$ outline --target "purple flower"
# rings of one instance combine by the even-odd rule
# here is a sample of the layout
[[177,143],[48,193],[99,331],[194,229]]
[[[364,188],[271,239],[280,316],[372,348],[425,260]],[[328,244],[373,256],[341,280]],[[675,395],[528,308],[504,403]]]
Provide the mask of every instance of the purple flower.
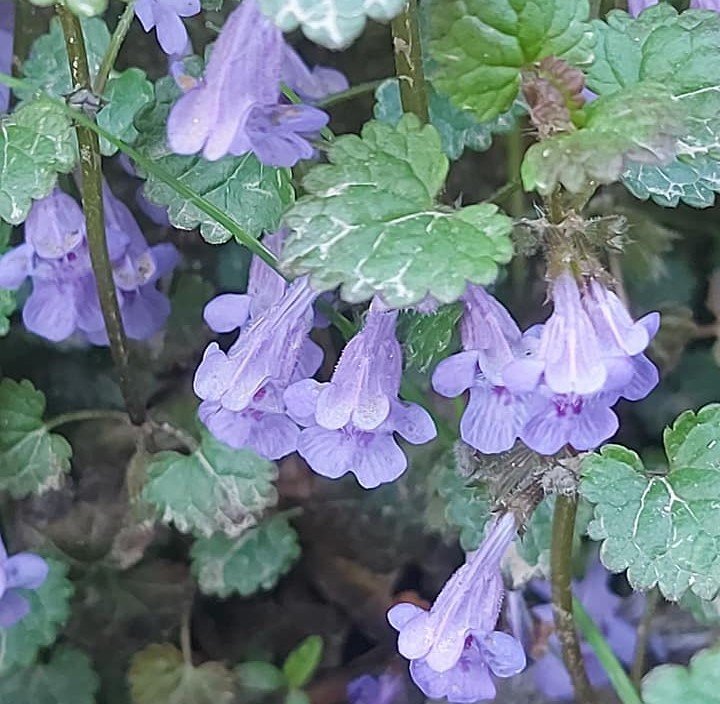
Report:
[[[641,606],[644,596],[637,594],[625,600],[608,588],[608,574],[597,559],[591,563],[583,580],[575,584],[574,593],[583,604],[620,661],[628,666],[633,659],[636,640],[636,627],[630,620],[630,606]],[[532,671],[537,687],[546,696],[553,699],[572,699],[573,687],[563,662],[557,637],[554,633],[549,639],[547,653],[533,664]],[[588,643],[582,641],[581,650],[589,680],[594,687],[599,687],[607,683],[607,674]],[[544,624],[545,628],[552,627],[554,622],[551,604],[542,604],[532,608],[533,615]],[[541,598],[550,599],[550,588],[547,582],[534,582],[531,587]]]
[[[90,260],[83,213],[76,201],[57,188],[51,195],[34,203],[25,224],[25,242],[0,258],[0,287],[18,289],[28,276],[32,279],[32,291],[23,308],[23,323],[28,330],[54,342],[65,340],[77,333],[93,344],[107,345],[107,337]],[[177,264],[178,255],[172,244],[162,244],[150,249],[129,210],[105,187],[104,196],[107,241],[123,322],[128,336],[134,339],[146,339],[161,330],[170,311],[169,300],[156,289],[156,282]]]
[[712,10],[710,11],[720,12],[720,0],[690,0],[689,8],[693,9]]
[[398,648],[400,654],[409,659],[411,676],[426,696],[433,698],[447,697],[449,702],[468,703],[495,698],[496,691],[490,672],[499,677],[509,677],[523,670],[527,661],[521,645],[514,637],[495,629],[503,596],[503,586],[499,563],[516,534],[515,518],[510,512],[494,522],[486,538],[477,551],[468,555],[465,564],[456,571],[446,584],[429,611],[408,603],[397,604],[388,613],[388,620],[399,633]]
[[349,704],[404,704],[407,700],[405,685],[402,679],[399,675],[387,672],[377,677],[369,675],[364,675],[351,681],[347,687],[347,695]]
[[287,389],[284,396],[289,415],[304,428],[298,442],[298,452],[318,474],[335,479],[351,471],[365,489],[396,480],[407,468],[407,459],[394,437],[395,432],[412,444],[423,444],[436,436],[435,426],[427,411],[415,404],[402,401],[398,398],[402,368],[402,353],[395,334],[397,311],[387,311],[378,299],[374,299],[370,307],[364,328],[346,346],[330,381],[322,384],[310,379],[299,382]]
[[[290,383],[315,373],[322,361],[322,350],[308,339],[313,319],[312,304],[317,295],[305,277],[290,285],[280,299],[242,328],[237,340],[225,354],[215,342],[209,345],[196,372],[194,383],[195,392],[203,400],[199,409],[199,418],[218,439],[235,448],[248,447],[270,459],[276,459],[295,451],[300,428],[287,416],[283,393]],[[250,303],[233,306],[231,300],[226,299],[221,311],[216,299],[211,318],[216,329],[232,330],[244,324],[249,315]]]
[[291,45],[285,45],[282,80],[306,102],[313,103],[321,101],[328,96],[349,89],[349,84],[344,74],[335,69],[322,66],[316,66],[310,69]]
[[[13,45],[14,37],[14,23],[15,3],[8,0],[0,0],[0,72],[7,74],[12,74]],[[8,86],[0,83],[0,113],[7,112],[9,107],[10,95],[10,90]]]
[[155,28],[159,44],[165,53],[170,55],[183,53],[188,41],[188,34],[182,19],[198,14],[201,10],[201,0],[137,0],[135,7],[135,13],[147,33]]
[[171,149],[178,154],[194,154],[201,151],[208,160],[216,160],[228,154],[239,155],[253,151],[263,163],[275,166],[293,166],[299,159],[311,157],[315,152],[308,139],[328,123],[328,114],[310,106],[282,104],[280,84],[286,53],[286,45],[281,32],[259,9],[255,0],[245,0],[230,16],[212,50],[203,81],[183,95],[172,109],[168,122],[168,138]]
[[432,378],[433,388],[442,396],[455,397],[470,388],[470,398],[460,424],[461,437],[465,442],[483,453],[499,453],[511,448],[519,435],[527,416],[528,394],[514,394],[506,387],[502,377],[503,369],[517,357],[522,357],[528,344],[533,344],[533,335],[524,338],[511,316],[503,306],[479,286],[469,286],[464,297],[465,311],[461,323],[461,334],[464,351],[443,360],[437,367]]
[[3,542],[0,537],[0,628],[6,629],[11,627],[24,618],[30,612],[30,604],[22,594],[23,590],[37,590],[44,582],[48,573],[48,565],[46,561],[37,555],[25,552],[9,557]]
[[[629,14],[633,17],[637,17],[646,9],[654,5],[658,4],[658,0],[628,0],[628,10]],[[691,6],[693,6],[692,1],[691,2]]]

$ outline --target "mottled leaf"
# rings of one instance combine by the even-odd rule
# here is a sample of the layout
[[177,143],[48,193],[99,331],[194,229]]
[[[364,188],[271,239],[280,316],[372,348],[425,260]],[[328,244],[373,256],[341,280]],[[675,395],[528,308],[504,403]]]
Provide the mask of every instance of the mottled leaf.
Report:
[[74,137],[70,121],[60,106],[44,100],[38,100],[23,105],[12,114],[0,118],[0,218],[12,224],[20,224],[27,216],[33,199],[39,199],[49,194],[56,182],[57,173],[67,173],[74,167],[76,156]]
[[281,577],[288,572],[301,553],[297,533],[282,513],[265,520],[234,539],[220,533],[207,538],[198,539],[193,546],[191,553],[193,571],[203,592],[224,598],[235,592],[246,597],[258,591],[272,589]]
[[185,662],[182,654],[175,646],[168,644],[153,644],[136,654],[133,658],[128,676],[133,704],[231,704],[234,697],[233,677],[224,665],[218,662],[207,662],[197,667]]
[[277,469],[274,464],[247,450],[235,450],[218,441],[203,428],[201,445],[192,453],[187,455],[172,451],[158,453],[148,467],[148,480],[142,495],[144,500],[156,507],[165,523],[173,522],[179,530],[209,536],[218,531],[232,537],[239,536],[256,523],[266,508],[277,502],[277,492],[272,482],[277,476]]
[[65,564],[53,559],[48,559],[49,573],[45,581],[36,591],[23,591],[23,596],[29,601],[31,608],[29,613],[18,623],[7,629],[0,628],[0,682],[10,672],[18,667],[26,667],[32,664],[39,650],[52,644],[56,639],[60,629],[66,622],[70,614],[69,602],[74,590],[66,576],[68,569]]
[[700,651],[693,657],[688,667],[677,665],[664,665],[654,668],[644,679],[642,685],[643,703],[648,704],[667,704],[679,702],[686,704],[720,704],[720,649],[714,648]]
[[713,599],[720,587],[720,523],[716,520],[720,506],[720,472],[718,468],[718,440],[720,436],[720,408],[710,405],[696,414],[688,412],[680,416],[672,428],[666,431],[665,441],[670,471],[664,474],[648,474],[636,453],[616,445],[605,446],[600,453],[588,456],[583,463],[581,492],[594,506],[594,517],[588,527],[588,535],[595,540],[602,540],[601,560],[609,570],[617,572],[627,569],[628,580],[635,590],[648,590],[657,584],[666,599],[679,600],[688,589],[703,599]]
[[51,433],[43,420],[45,408],[45,396],[27,380],[16,382],[10,379],[3,379],[0,383],[0,488],[8,491],[17,499],[32,493],[41,493],[50,489],[58,488],[64,474],[69,471],[72,449],[64,437]]
[[[36,40],[33,45],[29,56],[22,67],[25,79],[23,85],[13,90],[19,99],[27,100],[39,91],[58,97],[68,95],[73,88],[63,33],[58,18],[53,18],[50,25],[50,31]],[[108,48],[110,40],[110,34],[103,20],[97,18],[81,19],[91,75],[95,76],[99,70],[102,59]]]
[[315,166],[303,180],[307,194],[290,209],[284,221],[294,230],[283,251],[284,270],[296,274],[309,273],[314,287],[325,291],[342,284],[341,295],[351,303],[363,302],[378,293],[391,306],[410,306],[430,294],[443,303],[453,302],[463,293],[468,281],[484,285],[496,279],[498,264],[507,262],[511,256],[510,220],[491,204],[479,204],[457,209],[436,205],[435,199],[447,176],[448,160],[442,152],[438,133],[431,125],[423,126],[414,115],[405,115],[396,127],[376,121],[366,122],[361,135],[346,135],[334,141],[329,151],[330,164]]
[[589,5],[586,0],[499,0],[430,0],[430,53],[434,63],[433,80],[438,89],[449,96],[457,106],[474,111],[480,121],[493,119],[508,110],[518,96],[522,68],[548,56],[557,56],[576,66],[591,63],[593,38],[588,20]]
[[611,183],[619,179],[628,163],[639,159],[647,163],[668,163],[677,152],[678,138],[683,122],[682,110],[670,94],[664,92],[662,86],[654,84],[641,84],[625,91],[595,100],[587,109],[587,121],[582,129],[557,135],[532,145],[526,153],[522,166],[522,177],[525,190],[535,190],[544,195],[551,194],[560,184],[573,193],[582,192],[590,186]]
[[64,646],[56,649],[46,663],[40,662],[29,667],[16,670],[0,678],[0,701],[15,704],[95,704],[95,694],[99,687],[99,680],[87,655],[77,650]]
[[398,330],[398,335],[404,346],[404,360],[406,368],[422,372],[427,371],[433,367],[442,359],[448,356],[448,348],[450,347],[457,324],[462,314],[462,306],[456,304],[440,307],[435,313],[427,315],[415,312],[408,312],[401,315]]
[[720,152],[720,18],[716,13],[689,11],[680,14],[668,3],[662,3],[645,11],[637,20],[620,11],[609,13],[606,23],[598,21],[593,25],[597,36],[596,59],[588,74],[588,85],[594,91],[604,95],[618,92],[638,83],[651,82],[661,83],[680,103],[688,116],[677,160],[660,166],[637,163],[628,164],[623,175],[623,181],[633,194],[641,198],[651,197],[663,206],[676,206],[680,200],[696,207],[710,206],[720,183],[720,170],[716,158]]
[[[164,78],[156,83],[156,100],[153,105],[141,111],[135,121],[135,126],[141,134],[136,146],[173,176],[228,214],[251,236],[258,237],[264,232],[277,229],[282,213],[294,199],[290,170],[265,166],[251,153],[238,157],[229,156],[216,161],[208,161],[199,156],[181,156],[173,154],[167,145],[165,132],[168,113],[173,102],[180,96],[181,92],[172,78]],[[179,195],[175,189],[152,174],[148,174],[144,189],[145,197],[158,205],[167,206],[170,220],[175,227],[189,231],[199,226],[203,239],[215,245],[230,240],[232,235],[214,220]]]
[[[152,102],[154,95],[153,85],[147,80],[145,72],[137,68],[130,68],[109,80],[104,98],[109,102],[98,112],[97,121],[100,126],[122,140],[131,144],[136,140],[138,133],[133,124],[134,118],[143,107]],[[107,156],[112,156],[118,149],[101,137],[100,143],[102,153]]]
[[[516,104],[508,111],[487,122],[478,122],[473,113],[456,108],[447,96],[439,93],[429,86],[429,110],[431,122],[439,132],[443,150],[450,159],[459,159],[466,148],[476,151],[485,151],[491,146],[493,135],[507,132],[515,126],[518,116],[524,111]],[[375,94],[376,102],[374,108],[374,115],[376,119],[395,125],[399,122],[403,114],[398,79],[388,79],[377,88]]]
[[406,0],[259,0],[260,7],[285,32],[291,31],[299,27],[310,40],[331,49],[343,49],[352,43],[362,32],[368,18],[378,21],[388,21],[400,12]]
[[289,653],[283,665],[283,672],[288,683],[293,688],[301,688],[310,682],[322,658],[323,652],[323,641],[320,636],[312,635],[307,638]]

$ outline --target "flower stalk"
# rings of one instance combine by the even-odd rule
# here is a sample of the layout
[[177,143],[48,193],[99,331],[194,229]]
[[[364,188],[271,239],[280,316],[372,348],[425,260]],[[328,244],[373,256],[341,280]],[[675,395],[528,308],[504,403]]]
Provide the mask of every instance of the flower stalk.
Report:
[[399,82],[403,112],[414,113],[424,124],[429,122],[428,96],[422,57],[417,0],[407,0],[405,7],[401,13],[393,19],[391,24],[396,72]]
[[[121,391],[131,420],[136,425],[142,424],[145,418],[145,406],[138,389],[133,383],[129,362],[129,353],[114,282],[106,238],[102,189],[103,176],[98,134],[82,124],[76,124],[76,132],[79,148],[82,179],[82,200],[86,223],[89,252],[113,359],[118,373]],[[74,91],[92,91],[92,86],[86,49],[80,21],[72,12],[62,5],[57,5],[57,10],[64,36]]]
[[114,31],[107,51],[103,59],[97,76],[94,85],[94,92],[98,95],[102,95],[104,91],[109,77],[121,48],[133,22],[135,6],[135,0],[128,0],[125,8]]
[[553,519],[551,557],[552,598],[556,632],[561,645],[564,663],[572,681],[577,701],[581,704],[594,704],[594,695],[585,670],[573,614],[572,579],[572,571],[571,567],[573,538],[577,508],[577,498],[558,495],[556,499]]

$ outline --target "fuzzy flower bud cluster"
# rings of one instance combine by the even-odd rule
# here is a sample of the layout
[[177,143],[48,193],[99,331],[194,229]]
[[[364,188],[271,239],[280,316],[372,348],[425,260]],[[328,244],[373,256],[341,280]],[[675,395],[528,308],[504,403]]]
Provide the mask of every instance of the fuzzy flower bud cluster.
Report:
[[426,696],[435,699],[446,697],[448,702],[462,704],[494,699],[496,691],[492,676],[509,677],[522,671],[527,663],[522,644],[512,636],[496,629],[504,592],[500,567],[501,559],[516,536],[515,517],[509,512],[494,522],[481,546],[467,557],[465,564],[456,571],[445,585],[429,611],[409,603],[396,604],[388,613],[388,621],[399,632],[398,651],[410,661],[410,675]]
[[522,333],[508,312],[481,287],[469,287],[464,299],[465,307],[461,330],[464,351],[450,357],[439,364],[433,375],[433,387],[442,395],[454,398],[469,389],[469,402],[461,420],[461,436],[466,443],[486,454],[499,453],[510,449],[518,439],[540,454],[554,454],[567,444],[580,451],[593,449],[617,432],[618,419],[611,407],[621,398],[633,401],[645,398],[658,382],[658,372],[644,352],[659,327],[659,314],[652,313],[634,322],[624,305],[615,294],[596,279],[580,282],[568,271],[563,271],[552,283],[553,313],[545,324],[534,326]]
[[[35,202],[25,223],[25,242],[7,253],[0,260],[0,288],[18,289],[28,277],[32,282],[32,291],[23,308],[23,322],[27,330],[54,342],[65,340],[76,334],[93,344],[107,345],[108,341],[91,264],[83,211],[72,197],[57,189],[49,196]],[[162,329],[170,312],[169,299],[157,289],[157,282],[178,264],[178,254],[174,246],[167,243],[149,247],[137,223],[125,205],[115,198],[108,188],[104,187],[103,198],[108,249],[124,327],[128,337],[139,340],[149,338]]]
[[329,93],[345,89],[348,85],[343,75],[332,69],[317,67],[311,71],[291,47],[286,44],[281,31],[261,12],[255,0],[245,0],[229,16],[212,50],[203,80],[186,92],[173,107],[168,120],[168,138],[171,149],[177,154],[193,154],[201,152],[206,159],[216,160],[228,154],[239,155],[252,151],[261,162],[270,165],[288,167],[315,154],[310,140],[328,123],[328,114],[310,105],[291,104],[282,99],[282,82],[297,92],[300,97],[311,102],[319,100]]

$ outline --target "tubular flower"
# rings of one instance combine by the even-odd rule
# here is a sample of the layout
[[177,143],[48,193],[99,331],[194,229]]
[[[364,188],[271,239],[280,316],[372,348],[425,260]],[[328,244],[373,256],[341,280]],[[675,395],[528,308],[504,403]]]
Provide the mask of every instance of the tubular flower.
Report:
[[0,537],[0,628],[6,629],[14,625],[24,618],[30,612],[30,605],[22,591],[29,591],[38,589],[44,582],[48,574],[48,564],[44,559],[33,553],[23,552],[9,557],[2,539]]
[[169,55],[181,54],[188,44],[188,34],[182,19],[198,14],[202,9],[200,0],[137,0],[135,7],[135,14],[140,21],[146,32],[156,29],[158,42],[165,53]]

